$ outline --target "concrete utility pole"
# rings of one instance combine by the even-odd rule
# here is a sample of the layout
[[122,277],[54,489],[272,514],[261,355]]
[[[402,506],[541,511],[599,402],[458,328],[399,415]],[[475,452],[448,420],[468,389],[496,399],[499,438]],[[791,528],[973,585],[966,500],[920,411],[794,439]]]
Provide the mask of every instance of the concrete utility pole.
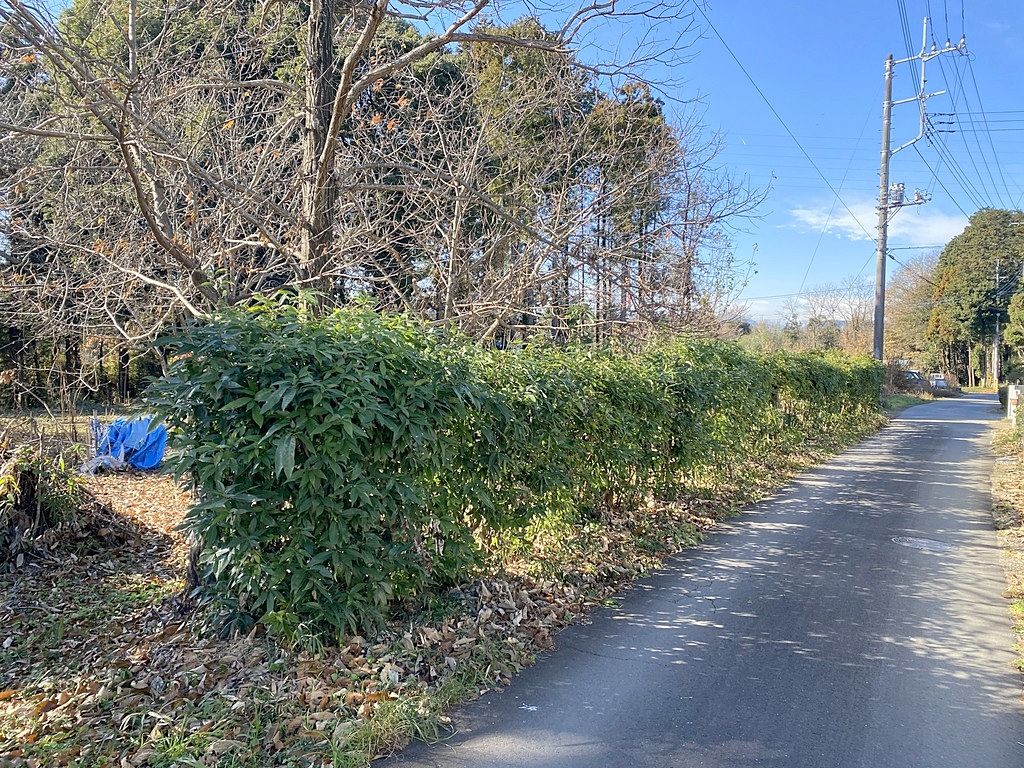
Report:
[[876,273],[873,346],[873,357],[878,360],[883,360],[885,290],[886,272],[889,187],[889,172],[892,99],[892,87],[894,64],[894,59],[891,53],[885,62],[883,113],[881,155],[879,182],[879,198],[876,252]]
[[[926,103],[928,98],[945,93],[945,91],[926,93],[926,62],[943,53],[954,52],[966,53],[966,41],[963,37],[955,47],[948,39],[940,50],[934,43],[929,51],[927,46],[929,18],[925,17],[923,26],[922,45],[919,54],[895,61],[891,53],[885,61],[885,80],[879,189],[879,198],[876,252],[876,274],[873,343],[873,357],[878,360],[884,360],[884,333],[885,291],[888,223],[894,212],[903,207],[923,204],[929,200],[921,191],[915,192],[914,198],[908,201],[904,199],[905,186],[901,183],[889,185],[889,164],[892,157],[898,152],[911,146],[925,136],[927,129]],[[919,130],[917,136],[894,149],[890,149],[891,117],[892,107],[911,102],[919,103]],[[920,81],[915,97],[892,101],[892,83],[895,65],[907,63],[913,61],[921,61]]]
[[[1000,320],[998,306],[996,308],[995,333],[991,353],[991,368],[993,385],[998,387],[1000,379],[1001,357]],[[997,257],[996,262],[996,272],[995,276],[996,296],[999,296],[1000,280],[1000,261]]]

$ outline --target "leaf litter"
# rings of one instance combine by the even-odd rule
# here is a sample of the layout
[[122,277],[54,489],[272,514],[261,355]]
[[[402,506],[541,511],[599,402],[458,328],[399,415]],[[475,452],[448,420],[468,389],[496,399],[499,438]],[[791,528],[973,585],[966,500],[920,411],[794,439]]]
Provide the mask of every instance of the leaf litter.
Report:
[[993,447],[998,458],[993,467],[992,478],[992,500],[994,524],[997,531],[997,539],[1001,550],[1000,557],[1006,577],[1007,587],[1003,594],[1010,602],[1010,614],[1016,634],[1016,657],[1014,663],[1018,670],[1024,672],[1024,454],[1020,431],[1005,423],[994,432]]
[[0,579],[0,765],[35,766],[359,766],[414,739],[436,740],[452,729],[445,711],[457,703],[504,684],[555,642],[555,635],[641,575],[660,566],[666,556],[696,542],[721,517],[762,496],[823,454],[819,451],[734,473],[710,492],[671,503],[651,502],[637,511],[612,511],[589,523],[550,524],[531,531],[491,563],[483,577],[417,607],[375,637],[348,636],[343,644],[313,653],[281,647],[257,628],[243,637],[220,638],[204,634],[181,598],[187,546],[178,528],[190,498],[168,475],[131,472],[88,479],[89,490],[116,517],[92,530],[120,531],[103,546],[53,552]]

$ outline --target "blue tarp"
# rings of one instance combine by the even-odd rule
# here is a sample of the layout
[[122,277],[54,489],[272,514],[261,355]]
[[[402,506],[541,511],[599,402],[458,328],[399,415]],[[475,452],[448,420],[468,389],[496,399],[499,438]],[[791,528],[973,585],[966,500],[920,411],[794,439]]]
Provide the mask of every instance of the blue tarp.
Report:
[[129,420],[116,418],[101,436],[97,424],[94,428],[97,432],[96,437],[96,457],[82,467],[84,471],[92,472],[102,466],[118,470],[128,464],[140,470],[154,469],[161,464],[166,447],[167,437],[166,425],[160,424],[152,427],[153,416],[144,416]]

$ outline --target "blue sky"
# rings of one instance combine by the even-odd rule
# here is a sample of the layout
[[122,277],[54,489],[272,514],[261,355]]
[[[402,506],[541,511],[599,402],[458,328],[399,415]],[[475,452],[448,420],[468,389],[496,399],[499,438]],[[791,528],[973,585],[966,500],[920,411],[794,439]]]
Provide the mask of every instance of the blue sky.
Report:
[[[754,0],[716,0],[707,7],[707,15],[843,200],[839,203],[713,33],[707,29],[692,49],[693,58],[673,75],[682,77],[684,99],[699,96],[705,126],[721,132],[726,142],[720,163],[734,173],[747,174],[754,185],[772,185],[759,219],[742,225],[734,237],[738,259],[753,259],[756,271],[741,296],[749,305],[749,316],[774,319],[786,298],[762,298],[796,293],[855,274],[872,280],[884,58],[891,52],[901,59],[908,55],[896,0],[857,2],[758,2]],[[939,127],[956,131],[936,137],[946,148],[942,153],[923,139],[917,146],[925,160],[909,147],[892,160],[891,179],[932,193],[932,203],[899,211],[890,227],[890,246],[901,261],[919,252],[916,247],[943,243],[963,229],[967,217],[981,206],[1020,207],[1024,187],[1024,9],[1018,0],[966,0],[961,24],[961,0],[930,0],[935,35],[941,47],[948,33],[955,45],[965,31],[971,58],[949,53],[928,63],[928,91],[946,89],[949,93],[928,100],[935,121],[955,121]],[[894,108],[893,142],[896,146],[917,134],[918,112],[914,103]],[[920,45],[922,20],[929,10],[927,0],[905,0],[915,51]],[[916,78],[909,65],[899,66],[894,83],[894,99],[915,95]]]

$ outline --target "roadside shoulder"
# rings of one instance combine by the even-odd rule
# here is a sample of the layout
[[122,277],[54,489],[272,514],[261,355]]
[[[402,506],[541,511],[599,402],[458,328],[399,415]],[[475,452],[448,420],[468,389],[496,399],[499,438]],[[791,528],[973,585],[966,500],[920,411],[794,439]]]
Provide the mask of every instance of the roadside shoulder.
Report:
[[1009,609],[1016,635],[1015,649],[1017,654],[1014,664],[1018,670],[1024,671],[1024,451],[1019,430],[1005,423],[996,427],[993,436],[993,450],[996,455],[992,478],[992,501],[993,523],[996,528],[1001,560],[1006,576],[1007,588],[1003,594],[1010,602]]

